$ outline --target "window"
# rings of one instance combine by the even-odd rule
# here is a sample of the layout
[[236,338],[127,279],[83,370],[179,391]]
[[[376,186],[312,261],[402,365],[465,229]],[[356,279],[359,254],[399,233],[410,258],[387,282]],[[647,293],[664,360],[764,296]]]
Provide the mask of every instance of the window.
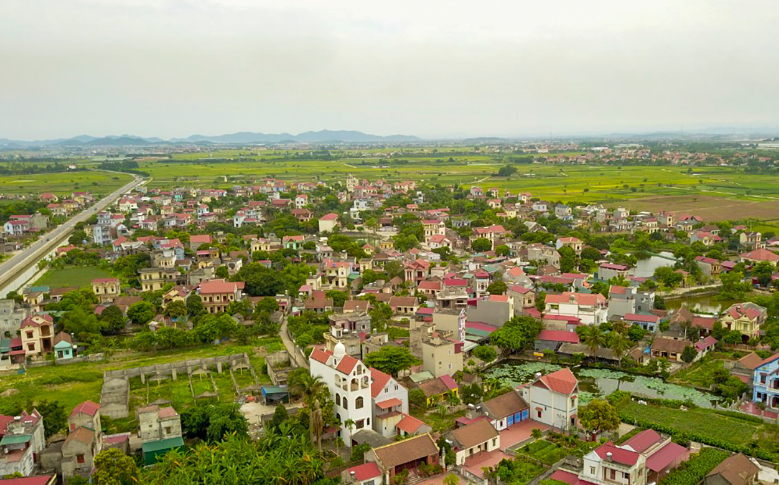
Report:
[[336,405],[341,405],[341,399],[340,394],[336,394],[336,398],[335,401]]
[[362,397],[358,397],[355,401],[355,407],[356,409],[360,409],[363,408],[364,404],[364,398]]
[[394,388],[396,392],[399,388],[400,387],[396,384],[394,387]]
[[31,331],[27,331],[26,334],[27,338],[29,339],[33,338],[33,332]]
[[344,409],[348,409],[348,400],[345,396],[342,402],[342,406]]
[[537,417],[540,418],[541,418],[542,414],[542,412],[539,408],[539,410],[537,410]]
[[171,427],[165,427],[165,433],[168,435],[170,435],[172,431]]
[[616,470],[612,469],[610,471],[610,479],[612,480],[616,480]]
[[86,463],[85,462],[84,454],[77,454],[77,462],[80,464]]
[[355,424],[356,429],[361,429],[363,428],[365,424],[364,420],[358,420]]
[[594,476],[596,472],[595,469],[596,471],[595,467],[590,467],[590,474]]

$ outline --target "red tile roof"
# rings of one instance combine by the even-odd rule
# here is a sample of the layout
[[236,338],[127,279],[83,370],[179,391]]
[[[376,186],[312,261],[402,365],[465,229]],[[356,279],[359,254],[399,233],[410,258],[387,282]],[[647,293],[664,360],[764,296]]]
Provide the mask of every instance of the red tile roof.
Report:
[[450,375],[444,375],[440,377],[441,382],[443,382],[446,387],[450,390],[458,389],[459,386],[457,384]]
[[548,389],[554,392],[570,395],[575,389],[578,382],[576,378],[570,370],[570,369],[566,367],[555,372],[542,376],[540,380]]
[[0,480],[3,485],[47,485],[52,484],[56,482],[54,475],[43,475],[41,476],[37,476],[25,477],[17,478],[5,479]]
[[622,444],[628,446],[636,452],[640,453],[649,448],[656,443],[662,440],[661,435],[654,430],[650,429],[647,429],[635,435]]
[[344,355],[341,360],[336,367],[336,370],[345,374],[350,374],[358,362],[358,360],[348,355]]
[[243,289],[245,284],[244,282],[230,282],[223,279],[204,281],[200,283],[200,294],[214,294],[233,293],[238,289]]
[[655,472],[659,472],[677,460],[679,457],[687,455],[689,452],[686,448],[676,443],[670,442],[650,456],[646,461],[646,467]]
[[607,453],[611,453],[611,459],[616,462],[629,466],[634,466],[637,462],[639,457],[639,453],[620,448],[616,446],[610,441],[594,450],[597,455],[603,460],[607,460]]
[[561,342],[574,343],[579,343],[579,337],[577,333],[568,331],[560,330],[542,330],[535,339],[545,341]]
[[413,434],[417,432],[421,426],[425,425],[424,422],[410,415],[406,415],[396,424],[396,428],[397,428],[409,434]]
[[370,462],[360,465],[347,469],[348,475],[354,478],[355,481],[360,482],[372,479],[381,476],[381,472],[378,466],[375,462]]
[[328,361],[330,356],[332,356],[332,353],[315,348],[310,355],[310,358],[316,361],[326,365]]
[[370,368],[372,380],[371,387],[371,393],[373,398],[375,399],[383,389],[392,377],[390,375],[378,370],[374,368]]
[[397,406],[402,404],[401,400],[397,398],[392,398],[387,400],[378,402],[375,404],[381,409],[388,409],[392,407]]
[[100,409],[100,405],[94,402],[88,400],[81,403],[74,408],[70,415],[70,416],[74,416],[75,414],[82,413],[86,414],[90,416],[94,416]]
[[658,323],[660,319],[657,315],[648,315],[628,313],[623,316],[624,320],[629,321],[635,321],[653,323]]

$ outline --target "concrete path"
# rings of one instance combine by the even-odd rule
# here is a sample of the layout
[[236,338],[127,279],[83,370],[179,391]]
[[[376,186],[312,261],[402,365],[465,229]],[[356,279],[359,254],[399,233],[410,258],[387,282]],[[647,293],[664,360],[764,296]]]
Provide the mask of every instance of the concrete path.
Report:
[[309,367],[308,361],[301,355],[293,341],[289,337],[287,329],[287,318],[285,315],[282,320],[279,333],[283,343],[288,352],[299,366],[308,369]]

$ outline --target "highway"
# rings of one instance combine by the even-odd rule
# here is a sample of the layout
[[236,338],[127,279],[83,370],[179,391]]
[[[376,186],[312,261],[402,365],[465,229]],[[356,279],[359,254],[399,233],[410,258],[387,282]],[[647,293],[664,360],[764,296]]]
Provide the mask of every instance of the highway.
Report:
[[123,194],[131,190],[144,181],[141,177],[134,176],[134,180],[100,200],[95,204],[79,213],[61,225],[42,236],[35,242],[7,261],[0,265],[0,290],[12,282],[17,275],[34,264],[55,248],[64,240],[65,236],[71,232],[77,223],[86,221],[92,215],[105,209]]

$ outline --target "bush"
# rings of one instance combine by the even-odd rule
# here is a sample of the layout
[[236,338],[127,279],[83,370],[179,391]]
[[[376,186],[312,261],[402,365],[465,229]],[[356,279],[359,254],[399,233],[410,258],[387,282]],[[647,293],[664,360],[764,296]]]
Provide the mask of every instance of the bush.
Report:
[[711,470],[730,455],[726,452],[710,448],[704,448],[698,453],[694,455],[688,460],[672,471],[660,481],[660,485],[696,485],[702,481]]

